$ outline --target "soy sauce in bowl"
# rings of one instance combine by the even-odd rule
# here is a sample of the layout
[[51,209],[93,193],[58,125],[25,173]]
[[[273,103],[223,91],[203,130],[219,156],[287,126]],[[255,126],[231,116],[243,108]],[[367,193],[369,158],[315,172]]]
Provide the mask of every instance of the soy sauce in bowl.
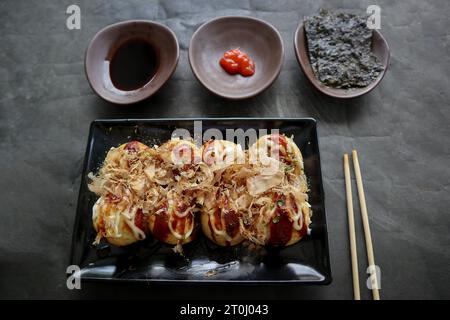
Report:
[[161,89],[175,71],[179,57],[179,45],[176,37],[172,30],[157,22],[145,20],[130,20],[109,25],[98,32],[90,42],[86,51],[85,62],[86,75],[90,85],[95,93],[108,102],[120,105],[129,105],[148,99]]
[[126,41],[117,48],[113,54],[110,63],[110,76],[112,84],[118,89],[124,91],[129,91],[136,90],[145,86],[155,75],[158,67],[158,58],[155,51],[149,42],[139,39],[132,39]]

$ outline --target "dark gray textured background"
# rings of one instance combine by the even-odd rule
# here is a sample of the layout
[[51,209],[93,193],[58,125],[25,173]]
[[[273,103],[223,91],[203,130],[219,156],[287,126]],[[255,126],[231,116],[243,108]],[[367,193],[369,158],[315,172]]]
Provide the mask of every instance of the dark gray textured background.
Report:
[[[352,299],[352,290],[342,164],[342,155],[355,147],[359,150],[374,244],[375,258],[382,271],[382,298],[450,298],[450,168],[450,110],[449,106],[450,40],[450,4],[447,0],[381,1],[254,0],[188,1],[105,1],[48,1],[1,0],[0,5],[0,205],[0,298],[71,298],[110,297],[196,298],[273,298]],[[77,292],[66,290],[65,279],[82,164],[90,121],[99,118],[203,117],[249,116],[315,117],[318,121],[329,228],[330,250],[334,280],[329,287],[251,287],[225,286],[191,287],[187,290],[174,286],[133,286],[98,284],[86,284]],[[391,46],[391,66],[380,86],[367,96],[350,101],[341,101],[325,97],[310,86],[296,62],[293,47],[294,31],[304,15],[315,13],[319,8],[360,9],[363,13],[368,4],[379,4],[382,9],[382,32]],[[255,98],[239,102],[226,101],[209,93],[195,80],[188,64],[187,51],[189,40],[196,28],[209,19],[228,14],[248,15],[264,19],[272,24],[281,32],[285,42],[286,58],[280,77],[270,89]],[[84,73],[84,52],[89,40],[100,28],[118,21],[135,18],[156,20],[172,28],[180,41],[181,57],[175,74],[155,97],[134,107],[118,107],[104,102],[91,91]],[[65,24],[67,6],[74,3],[80,5],[82,12],[82,30],[68,31]],[[360,277],[364,285],[366,260],[360,219],[357,215],[360,267]],[[362,288],[363,298],[370,298],[370,292]],[[355,213],[359,212],[355,197]]]

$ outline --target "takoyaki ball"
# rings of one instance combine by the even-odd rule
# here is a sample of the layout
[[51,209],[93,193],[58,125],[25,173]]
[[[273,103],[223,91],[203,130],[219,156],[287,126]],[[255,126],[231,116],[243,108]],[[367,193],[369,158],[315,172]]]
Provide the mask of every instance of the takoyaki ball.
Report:
[[201,155],[200,150],[193,142],[186,140],[177,139],[172,139],[162,145],[156,149],[160,157],[164,162],[172,164],[172,165],[181,166],[198,164],[201,160]]
[[240,232],[240,218],[236,209],[233,209],[230,205],[230,199],[228,199],[226,194],[222,194],[214,201],[211,202],[214,204],[208,207],[204,206],[201,212],[201,222],[203,233],[212,241],[218,245],[223,246],[233,246],[241,243],[244,239]]
[[111,148],[108,152],[105,159],[105,163],[115,167],[125,169],[129,169],[133,162],[133,158],[137,158],[138,153],[145,151],[149,151],[150,153],[150,148],[144,144],[138,141],[133,141],[123,144],[116,148]]
[[298,176],[304,174],[303,157],[298,147],[292,139],[287,137],[283,134],[269,134],[271,135],[266,135],[258,139],[249,149],[249,155],[251,163],[262,163],[263,165],[267,158],[273,158],[279,161],[283,164],[285,172]]
[[207,164],[211,169],[213,171],[223,169],[231,165],[236,164],[243,164],[245,161],[245,155],[243,150],[241,146],[229,141],[223,140],[209,140],[203,144],[201,152],[203,162]]
[[158,156],[163,163],[161,172],[166,175],[165,179],[171,187],[175,184],[179,190],[191,190],[205,188],[210,184],[213,179],[213,175],[209,167],[201,161],[201,151],[193,142],[185,140],[173,139],[164,144],[160,147],[156,149]]
[[245,231],[243,232],[244,236],[251,241],[261,245],[275,246],[276,247],[288,246],[296,243],[307,235],[310,222],[311,211],[309,205],[306,200],[300,199],[307,196],[300,195],[296,198],[293,194],[285,195],[274,192],[270,192],[263,196],[253,203],[250,209],[253,213],[251,217],[243,218]]
[[173,197],[169,195],[167,200],[165,200],[159,205],[154,213],[149,216],[149,228],[154,238],[162,242],[172,245],[182,245],[190,242],[196,238],[198,230],[198,222],[195,215],[193,202],[189,196],[187,201],[178,196]]
[[108,196],[104,197],[100,197],[93,207],[93,213],[92,217],[93,221],[93,225],[97,233],[97,237],[95,243],[99,243],[102,238],[104,238],[111,244],[117,246],[126,246],[141,240],[145,239],[147,228],[147,218],[143,213],[141,209],[134,208],[130,209],[122,202],[112,196]]

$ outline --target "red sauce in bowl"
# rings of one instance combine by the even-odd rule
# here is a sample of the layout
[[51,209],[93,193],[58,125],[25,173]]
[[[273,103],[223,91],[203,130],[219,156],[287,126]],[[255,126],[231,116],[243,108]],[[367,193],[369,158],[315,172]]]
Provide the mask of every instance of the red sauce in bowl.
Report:
[[255,65],[253,61],[247,54],[243,52],[239,49],[233,49],[225,52],[223,57],[221,58],[220,63],[221,67],[228,73],[232,75],[236,74],[240,74],[245,77],[252,76],[255,72]]

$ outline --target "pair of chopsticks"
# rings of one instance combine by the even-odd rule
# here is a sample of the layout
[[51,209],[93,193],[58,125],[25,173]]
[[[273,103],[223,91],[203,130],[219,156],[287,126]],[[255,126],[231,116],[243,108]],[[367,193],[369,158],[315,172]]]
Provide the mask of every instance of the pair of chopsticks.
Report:
[[[370,276],[373,299],[376,300],[380,300],[379,289],[375,265],[372,241],[369,223],[366,203],[360,167],[356,150],[352,150],[352,157],[356,179],[357,186],[364,232],[366,245]],[[361,300],[360,292],[357,255],[355,226],[353,208],[353,203],[351,183],[349,162],[349,158],[348,154],[344,154],[344,169],[347,203],[349,231],[351,258],[353,282],[354,300]]]

